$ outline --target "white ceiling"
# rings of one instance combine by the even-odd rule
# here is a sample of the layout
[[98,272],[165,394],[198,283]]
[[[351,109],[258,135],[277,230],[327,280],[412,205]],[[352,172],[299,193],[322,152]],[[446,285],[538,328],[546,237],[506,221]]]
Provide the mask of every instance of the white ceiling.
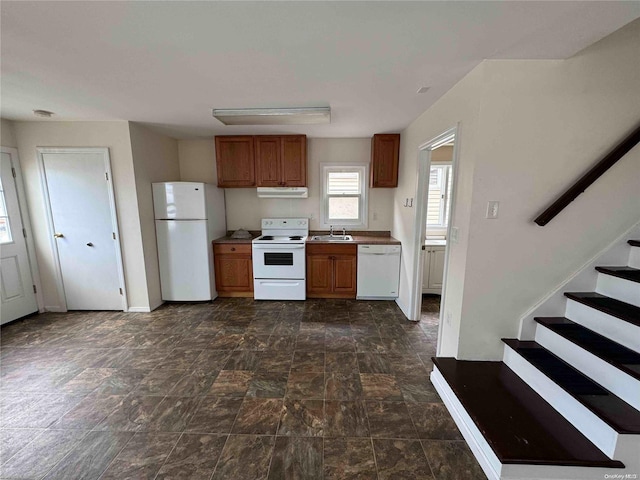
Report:
[[[397,132],[403,129],[483,59],[560,59],[568,57],[640,16],[640,2],[562,2],[89,2],[1,2],[1,116],[17,120],[35,120],[32,109],[52,110],[57,120],[130,120],[144,123],[177,138],[243,133],[304,133],[313,137],[368,137],[374,133]],[[328,106],[332,108],[331,125],[266,127],[226,127],[210,116],[213,108],[295,106]],[[427,93],[417,94],[418,87],[431,86]]]

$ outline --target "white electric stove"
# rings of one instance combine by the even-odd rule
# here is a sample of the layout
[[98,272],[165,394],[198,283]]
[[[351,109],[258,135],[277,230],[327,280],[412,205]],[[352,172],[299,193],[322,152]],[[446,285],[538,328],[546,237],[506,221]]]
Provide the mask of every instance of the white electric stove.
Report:
[[252,248],[254,283],[254,298],[260,300],[306,300],[306,284],[305,245],[309,230],[307,218],[280,218],[278,219],[262,219],[262,235],[252,241]]

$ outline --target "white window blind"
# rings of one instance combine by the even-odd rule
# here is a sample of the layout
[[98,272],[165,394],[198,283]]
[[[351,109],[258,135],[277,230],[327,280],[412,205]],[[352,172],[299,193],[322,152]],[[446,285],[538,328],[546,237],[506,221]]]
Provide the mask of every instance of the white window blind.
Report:
[[446,228],[448,224],[451,187],[451,165],[435,165],[431,167],[427,209],[427,229],[432,228]]

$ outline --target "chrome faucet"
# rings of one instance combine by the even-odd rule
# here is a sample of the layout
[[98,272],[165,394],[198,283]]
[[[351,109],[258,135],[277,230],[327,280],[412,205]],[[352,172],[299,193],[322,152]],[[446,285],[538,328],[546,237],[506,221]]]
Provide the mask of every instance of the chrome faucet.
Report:
[[332,238],[333,234],[333,227],[334,226],[330,225],[330,235]]
[[345,237],[346,235],[346,230],[344,226],[342,229],[342,236]]

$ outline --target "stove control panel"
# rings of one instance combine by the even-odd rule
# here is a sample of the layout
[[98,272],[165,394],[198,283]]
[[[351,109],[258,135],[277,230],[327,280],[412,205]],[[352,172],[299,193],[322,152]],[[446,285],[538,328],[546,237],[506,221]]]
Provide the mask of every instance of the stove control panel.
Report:
[[307,218],[282,218],[278,219],[262,219],[262,229],[289,229],[293,228],[298,229],[308,229],[308,225],[309,221]]

